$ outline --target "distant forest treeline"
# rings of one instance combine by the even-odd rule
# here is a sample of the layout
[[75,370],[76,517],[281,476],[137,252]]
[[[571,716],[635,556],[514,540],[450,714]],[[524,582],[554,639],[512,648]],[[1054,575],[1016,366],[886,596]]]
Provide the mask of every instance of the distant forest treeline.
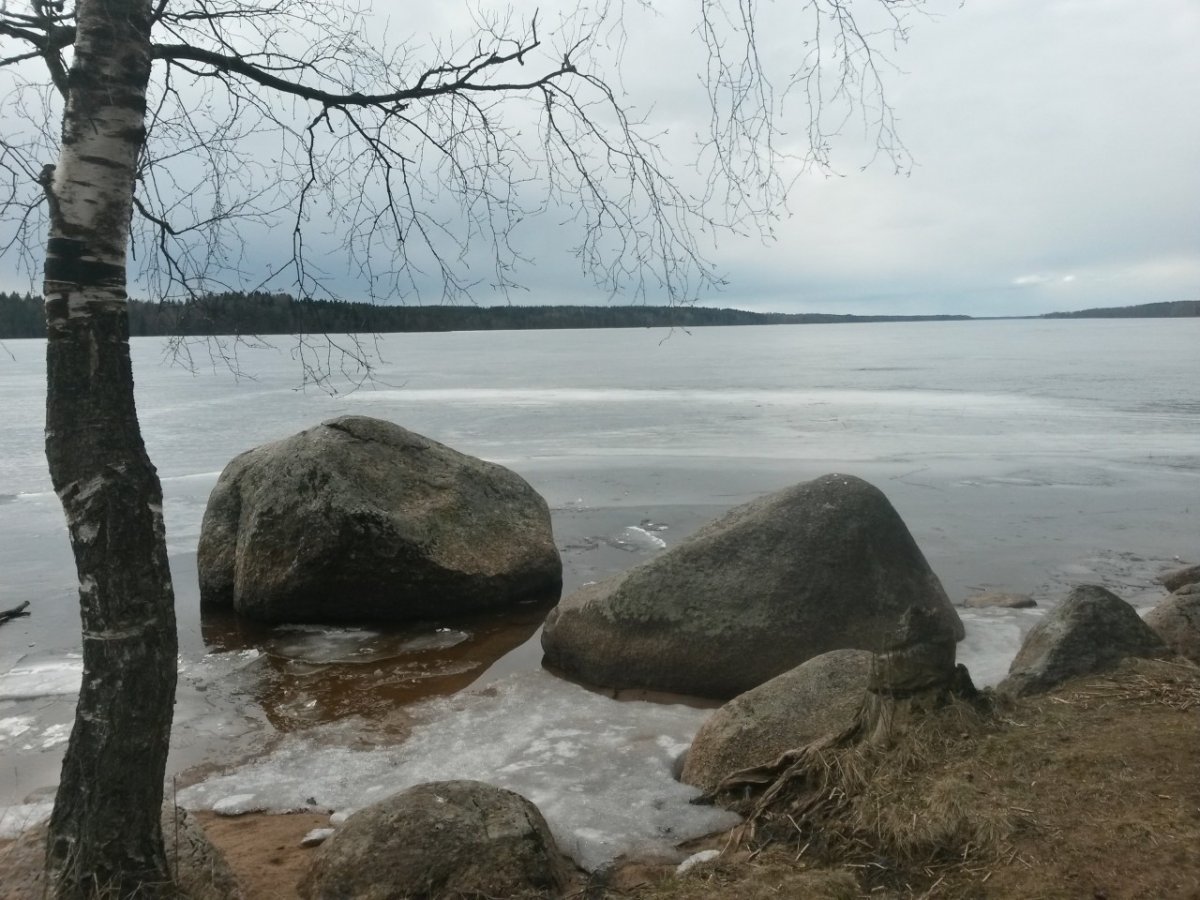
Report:
[[[286,293],[215,293],[190,301],[155,303],[133,300],[128,304],[131,336],[255,334],[432,332],[445,331],[641,327],[679,327],[889,321],[964,320],[968,316],[853,316],[849,315],[756,313],[733,309],[649,306],[397,306],[316,300],[297,300]],[[0,294],[0,338],[43,337],[45,330],[41,299],[32,295]]]
[[[129,301],[130,334],[134,336],[190,336],[248,334],[435,332],[442,331],[644,327],[682,327],[871,322],[969,320],[966,315],[902,316],[862,316],[807,313],[758,313],[728,308],[645,306],[396,306],[365,303],[296,299],[286,293],[234,292],[208,295],[189,301],[156,303],[134,300]],[[41,297],[0,292],[0,339],[44,337],[45,328]],[[1045,314],[1042,318],[1179,317],[1200,315],[1200,301],[1178,301]]]
[[1175,301],[1151,303],[1125,307],[1103,308],[1094,308],[1070,312],[1058,312],[1046,314],[1043,318],[1128,318],[1191,317],[1200,316],[1200,301]]

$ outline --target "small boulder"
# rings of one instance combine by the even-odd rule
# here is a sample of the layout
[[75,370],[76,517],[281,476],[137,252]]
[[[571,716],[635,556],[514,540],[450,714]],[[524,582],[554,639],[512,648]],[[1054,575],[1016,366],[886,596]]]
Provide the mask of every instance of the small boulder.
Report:
[[680,780],[710,792],[728,775],[739,770],[772,763],[783,753],[851,725],[867,691],[872,652],[847,648],[819,655],[726,703],[708,718],[698,732],[686,756]]
[[567,871],[542,815],[528,800],[510,791],[475,781],[450,781],[418,785],[353,814],[320,849],[298,888],[304,900],[387,900],[468,896],[502,897],[533,892],[558,892],[565,886]]
[[964,628],[940,584],[896,511],[878,489],[852,476],[829,475],[769,495],[736,508],[675,547],[620,575],[585,587],[560,602],[547,619],[542,639],[547,664],[583,681],[610,688],[641,688],[723,699],[743,693],[821,653],[844,648],[872,649],[882,646],[906,609],[915,606],[933,610],[948,633],[961,640]]
[[239,455],[225,468],[209,498],[197,553],[202,603],[233,607],[239,613],[264,622],[400,621],[501,608],[522,600],[556,595],[561,587],[561,562],[553,540],[548,506],[526,481],[504,467],[473,458],[391,423],[364,417],[346,416]]
[[1200,583],[1200,564],[1186,566],[1173,570],[1158,576],[1157,580],[1170,592],[1174,592],[1185,586],[1193,584]]
[[997,688],[1000,692],[1020,696],[1046,692],[1074,677],[1111,670],[1125,657],[1154,657],[1163,655],[1168,651],[1162,641],[1129,604],[1099,585],[1081,585],[1072,589],[1066,598],[1030,630],[1010,667],[1009,675]]
[[989,591],[965,598],[960,606],[975,609],[996,607],[997,608],[1021,609],[1037,607],[1037,603],[1031,596],[1026,594],[993,591]]
[[1185,586],[1155,606],[1145,617],[1145,621],[1163,641],[1171,651],[1200,665],[1200,583]]

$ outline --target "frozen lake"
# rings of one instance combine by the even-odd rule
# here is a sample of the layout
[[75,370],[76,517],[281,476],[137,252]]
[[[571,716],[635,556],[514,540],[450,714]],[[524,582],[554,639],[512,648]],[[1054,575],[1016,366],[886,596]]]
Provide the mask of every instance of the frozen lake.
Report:
[[[958,322],[699,329],[689,333],[642,330],[387,335],[367,348],[378,356],[373,380],[354,392],[335,376],[336,396],[302,384],[303,363],[338,372],[348,361],[279,337],[268,346],[190,346],[192,370],[169,359],[161,339],[134,340],[139,411],[148,448],[162,478],[181,629],[181,683],[172,764],[191,803],[281,807],[314,800],[341,810],[416,781],[456,775],[497,780],[533,797],[577,856],[593,864],[621,848],[711,827],[668,774],[672,761],[706,713],[686,705],[615,701],[540,673],[536,631],[542,610],[529,610],[521,621],[429,622],[398,631],[263,629],[198,617],[194,554],[204,503],[220,469],[238,452],[346,412],[378,416],[517,470],[548,498],[569,590],[645,559],[739,501],[831,471],[854,473],[880,486],[898,508],[953,600],[987,587],[1031,593],[1046,607],[1074,581],[1099,581],[1142,608],[1163,596],[1151,579],[1178,559],[1200,560],[1200,319]],[[30,600],[33,616],[0,627],[0,806],[24,803],[8,816],[30,818],[55,782],[78,676],[74,572],[61,515],[42,458],[43,348],[39,341],[10,341],[0,352],[0,608]],[[997,681],[1038,610],[969,612],[961,655],[981,683]],[[206,782],[211,767],[244,758],[256,762]],[[444,699],[472,684],[485,693]],[[320,773],[337,770],[338,784],[322,782]]]

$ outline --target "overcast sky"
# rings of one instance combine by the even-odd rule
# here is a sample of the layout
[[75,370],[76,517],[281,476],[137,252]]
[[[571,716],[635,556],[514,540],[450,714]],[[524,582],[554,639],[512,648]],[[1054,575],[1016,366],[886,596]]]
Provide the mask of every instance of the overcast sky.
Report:
[[917,166],[908,178],[894,178],[881,167],[838,179],[809,182],[795,196],[795,215],[782,230],[781,252],[739,244],[724,254],[738,300],[757,308],[825,308],[849,311],[956,312],[979,315],[1018,314],[1200,297],[1200,4],[1192,0],[969,0],[937,22],[917,27],[901,59],[909,74],[895,82],[894,101]]
[[937,21],[916,22],[909,43],[896,56],[905,73],[893,79],[891,98],[916,165],[908,177],[896,177],[885,164],[859,172],[852,146],[841,178],[805,177],[792,196],[792,215],[778,230],[778,243],[723,240],[716,259],[731,281],[726,297],[735,306],[765,310],[1009,315],[1200,297],[1200,4],[1193,0],[968,0],[961,6],[942,3]]
[[[729,286],[701,303],[769,311],[1021,314],[1200,297],[1200,2],[1189,0],[970,0],[932,4],[933,20],[913,20],[911,40],[892,55],[902,70],[889,75],[890,99],[916,166],[899,177],[886,162],[859,170],[869,153],[852,121],[836,150],[837,175],[801,174],[792,194],[789,215],[776,226],[776,241],[720,235],[708,252]],[[653,103],[653,121],[678,139],[702,127],[704,110],[695,67],[703,59],[694,31],[695,0],[665,0],[632,17],[622,75],[631,103],[643,109]],[[532,262],[517,273],[528,291],[512,295],[514,303],[609,302],[580,273],[554,216],[524,223],[517,234]],[[404,27],[466,30],[470,21],[457,3],[448,1],[414,8]],[[786,68],[804,34],[771,21],[760,45],[769,62]],[[0,261],[0,286],[28,288],[8,259]],[[793,103],[796,139],[803,133],[804,109]],[[788,3],[763,4],[771,15],[787,15]],[[478,303],[503,302],[484,293]],[[271,244],[270,234],[249,249]]]

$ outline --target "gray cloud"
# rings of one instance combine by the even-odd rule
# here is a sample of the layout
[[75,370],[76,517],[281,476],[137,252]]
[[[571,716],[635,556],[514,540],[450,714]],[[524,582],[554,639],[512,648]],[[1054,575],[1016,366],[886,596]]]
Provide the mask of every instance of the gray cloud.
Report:
[[[1012,0],[976,3],[937,3],[932,21],[915,20],[911,41],[895,53],[888,95],[916,164],[909,175],[894,175],[883,163],[860,171],[872,148],[853,118],[836,143],[837,176],[798,171],[789,213],[775,227],[776,240],[716,235],[710,256],[730,282],[726,290],[701,302],[785,311],[970,313],[1000,315],[1200,297],[1200,107],[1194,94],[1200,81],[1200,7],[1192,0]],[[688,161],[706,118],[695,67],[704,61],[694,28],[695,3],[671,0],[646,13],[631,3],[622,77],[631,106],[650,113],[671,161]],[[519,245],[533,260],[516,273],[528,290],[512,296],[514,303],[606,302],[580,273],[560,211],[521,224]],[[761,49],[778,71],[793,65],[803,24],[790,5],[763,4],[771,19]],[[415,27],[469,29],[469,21],[450,4],[426,4]],[[252,271],[282,235],[250,236],[243,268]],[[804,106],[790,99],[790,138],[801,148]],[[4,259],[0,286],[25,286]],[[488,281],[485,253],[477,259],[483,284]],[[698,188],[695,177],[681,166],[680,178]],[[501,302],[484,287],[478,302]]]

